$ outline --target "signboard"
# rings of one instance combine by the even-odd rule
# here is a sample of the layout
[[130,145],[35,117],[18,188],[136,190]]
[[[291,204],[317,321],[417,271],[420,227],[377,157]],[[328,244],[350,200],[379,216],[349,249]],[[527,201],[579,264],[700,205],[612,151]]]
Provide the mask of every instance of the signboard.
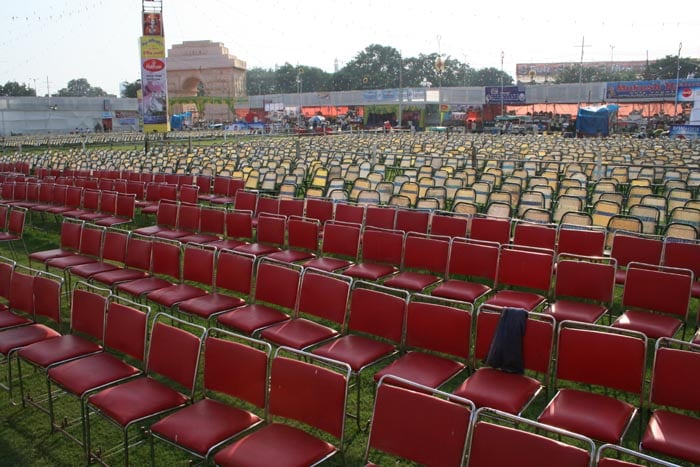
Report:
[[665,79],[667,80],[637,81],[611,82],[606,84],[606,99],[613,99],[638,98],[655,99],[674,99],[676,95],[677,84],[679,89],[690,87],[696,87],[700,86],[700,79],[682,79],[677,82],[675,79]]
[[677,102],[693,102],[700,101],[700,85],[694,87],[686,86],[679,86],[677,93]]
[[498,104],[502,103],[507,105],[514,104],[525,104],[526,100],[525,91],[517,86],[485,86],[485,102],[488,104]]
[[163,36],[162,20],[161,13],[153,12],[143,12],[143,36]]
[[145,132],[168,132],[167,94],[167,81],[165,55],[165,42],[163,36],[143,36],[140,41],[141,51],[141,72],[142,96],[142,111]]
[[672,125],[669,133],[671,137],[683,139],[700,139],[700,125]]

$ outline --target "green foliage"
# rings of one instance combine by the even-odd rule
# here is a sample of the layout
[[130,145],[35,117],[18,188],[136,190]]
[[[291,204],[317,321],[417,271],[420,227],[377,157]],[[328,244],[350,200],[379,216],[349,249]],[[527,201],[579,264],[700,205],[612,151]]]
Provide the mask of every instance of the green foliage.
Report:
[[137,98],[137,91],[141,89],[141,79],[137,79],[136,81],[130,82],[125,81],[121,83],[121,97],[128,98]]
[[15,81],[7,81],[4,85],[0,85],[0,96],[36,96],[36,90],[29,87],[25,84],[21,84]]
[[57,96],[66,97],[97,97],[108,96],[110,95],[99,87],[92,87],[85,78],[71,79],[65,88],[59,90],[56,94]]

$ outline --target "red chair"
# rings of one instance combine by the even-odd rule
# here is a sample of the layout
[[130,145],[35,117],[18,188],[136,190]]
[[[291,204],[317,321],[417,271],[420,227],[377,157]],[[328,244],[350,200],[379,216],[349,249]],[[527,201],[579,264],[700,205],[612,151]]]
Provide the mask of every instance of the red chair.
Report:
[[195,243],[204,244],[222,240],[226,233],[226,225],[225,221],[227,212],[223,209],[211,206],[201,207],[198,227],[195,232],[178,238],[178,241],[184,244],[189,243]]
[[700,346],[667,338],[659,338],[656,344],[649,399],[649,406],[651,413],[646,429],[641,437],[640,448],[645,451],[653,452],[696,464],[700,464],[700,447],[696,441],[700,433],[700,419],[697,415],[700,410],[700,398],[697,391],[697,385],[700,381]]
[[427,234],[430,220],[430,212],[416,209],[397,209],[396,214],[396,218],[394,228],[397,230],[403,231],[408,233],[413,232]]
[[609,255],[617,260],[616,284],[624,285],[626,277],[626,269],[629,263],[633,262],[657,265],[661,263],[663,248],[663,241],[661,237],[634,233],[622,231],[617,231],[613,234],[612,247]]
[[253,239],[253,234],[252,211],[230,210],[225,212],[225,217],[224,221],[225,233],[224,238],[212,241],[207,243],[211,246],[224,249],[234,249],[240,246],[249,244]]
[[359,251],[360,229],[359,225],[328,221],[324,224],[323,231],[323,236],[321,250],[321,255],[304,263],[304,267],[310,267],[329,272],[336,272],[346,268],[354,264],[357,260]]
[[45,263],[47,270],[50,268],[60,269],[63,273],[64,279],[67,285],[71,288],[70,279],[70,269],[79,265],[94,263],[99,262],[102,252],[105,234],[105,228],[87,223],[82,229],[81,234],[80,247],[76,254],[48,259]]
[[553,301],[548,305],[544,312],[551,315],[558,321],[568,320],[592,323],[596,322],[612,309],[614,298],[616,262],[614,258],[606,257],[582,257],[560,254],[556,264],[555,288]]
[[26,217],[28,211],[27,208],[12,206],[9,211],[6,231],[0,232],[0,243],[7,242],[10,248],[12,255],[16,260],[17,254],[14,246],[15,242],[20,242],[22,243],[25,255],[29,255],[24,238],[24,232]]
[[604,255],[606,240],[606,231],[604,227],[575,225],[562,223],[558,225],[557,242],[557,246],[556,250],[558,254],[568,254],[584,256],[601,257]]
[[325,199],[306,198],[305,203],[305,217],[318,220],[321,225],[325,225],[326,221],[332,220],[334,211],[334,205],[332,201]]
[[229,441],[257,427],[263,422],[263,418],[245,407],[244,403],[250,404],[261,411],[266,408],[268,386],[269,382],[268,367],[272,347],[266,343],[230,333],[219,329],[211,328],[204,342],[204,373],[203,384],[204,396],[195,402],[163,418],[151,426],[151,435],[156,439],[160,439],[180,448],[195,458],[208,462],[214,452]]
[[528,313],[522,340],[522,365],[527,374],[516,373],[488,365],[488,356],[497,333],[497,329],[505,310],[482,305],[478,310],[476,318],[476,330],[473,368],[477,369],[452,393],[473,402],[476,407],[488,407],[515,415],[521,415],[549,383],[550,377],[550,366],[554,343],[555,323],[550,316],[534,312]]
[[155,212],[156,216],[156,224],[143,227],[133,230],[135,234],[151,236],[163,231],[171,231],[176,229],[179,209],[178,210],[179,204],[177,201],[164,199],[159,201]]
[[[389,365],[375,373],[374,378],[377,382],[385,375],[392,375],[433,388],[439,388],[466,368],[469,359],[471,343],[472,309],[471,305],[458,302],[447,303],[444,299],[438,300],[427,295],[412,294],[407,309],[405,330],[403,340],[404,351],[400,357]],[[467,305],[466,309],[457,307]]]
[[469,217],[446,211],[435,211],[431,217],[430,226],[430,234],[451,237],[458,237],[462,238],[467,237],[469,229]]
[[365,206],[361,205],[346,203],[337,203],[336,205],[333,219],[338,222],[353,223],[353,224],[364,225],[365,210],[366,210]]
[[135,215],[136,195],[129,193],[123,193],[119,192],[116,197],[114,212],[105,217],[101,217],[95,221],[95,224],[108,227],[129,223],[133,221]]
[[296,198],[280,198],[279,203],[279,214],[289,217],[293,216],[300,217],[304,217],[304,200]]
[[694,277],[691,292],[692,298],[700,298],[700,241],[691,241],[674,239],[670,237],[666,237],[664,244],[663,260],[662,263],[665,266],[692,270]]
[[538,418],[539,422],[584,435],[598,441],[620,444],[632,421],[644,401],[644,379],[646,368],[647,337],[638,332],[591,324],[565,321],[559,324],[555,356],[555,372],[553,386],[558,390]]
[[471,220],[470,229],[470,239],[490,241],[505,245],[510,243],[510,223],[509,219],[488,217],[479,215],[475,215]]
[[495,294],[486,300],[486,304],[502,307],[522,308],[528,311],[533,311],[543,303],[548,295],[553,274],[553,251],[544,249],[511,245],[500,245],[499,262]]
[[[147,426],[153,418],[186,405],[191,402],[195,394],[198,368],[203,339],[206,334],[206,329],[161,313],[154,318],[148,350],[145,374],[102,390],[89,396],[86,405],[86,451],[89,457],[103,462],[92,450],[91,414],[99,415],[120,428],[123,436],[122,448],[124,453],[124,464],[128,466],[129,454],[128,429],[133,425]],[[157,373],[158,379],[154,378]]]
[[365,224],[366,227],[373,227],[385,229],[394,229],[397,215],[397,211],[395,207],[383,206],[376,206],[366,205]]
[[48,412],[49,411],[34,401],[34,397],[25,397],[22,373],[22,362],[29,364],[35,371],[40,371],[45,375],[48,368],[54,365],[80,358],[102,351],[107,303],[108,298],[111,292],[85,283],[77,283],[72,292],[70,315],[70,332],[54,338],[34,343],[21,348],[17,353],[17,366],[23,405],[28,403]]
[[178,185],[179,186],[178,195],[178,199],[181,203],[192,204],[197,204],[199,200],[198,197],[199,191],[199,187],[196,185],[180,183],[179,182],[183,180],[179,180]]
[[613,327],[635,330],[644,334],[651,339],[662,337],[673,337],[688,322],[690,298],[693,280],[693,275],[691,270],[631,262],[626,267],[627,276],[624,287],[622,301],[623,313],[612,323]]
[[177,207],[176,225],[170,229],[162,229],[152,234],[156,237],[175,240],[179,240],[179,238],[194,234],[198,231],[200,225],[201,211],[201,205],[180,202]]
[[[208,176],[201,176],[204,177],[200,182],[200,175],[197,175],[197,185],[201,187],[198,196],[199,201],[210,202],[213,198],[222,197],[227,197],[230,179],[229,177],[217,176],[212,178]],[[208,189],[206,185],[207,182],[206,177],[209,177],[208,183],[209,183]]]
[[0,329],[6,326],[5,322],[7,319],[12,327],[12,321],[14,321],[13,314],[9,312],[9,304],[12,285],[12,280],[13,274],[16,264],[14,260],[0,256]]
[[364,370],[376,365],[397,353],[401,344],[409,292],[381,286],[362,281],[354,282],[350,298],[350,306],[348,324],[341,336],[312,350],[313,353],[330,359],[344,362],[350,365],[352,375],[355,379],[355,386],[357,393],[355,419],[360,427],[361,375]]
[[117,284],[122,282],[139,279],[146,277],[151,267],[151,260],[153,244],[153,238],[136,234],[129,234],[127,241],[125,258],[123,267],[98,272],[90,275],[90,281],[104,284],[112,288]]
[[33,252],[28,255],[29,264],[31,268],[33,261],[44,263],[50,259],[62,256],[66,256],[76,254],[80,247],[81,234],[84,223],[84,221],[69,219],[64,219],[61,224],[60,237],[60,244],[58,248]]
[[76,186],[65,186],[63,192],[63,196],[61,201],[61,193],[54,191],[54,193],[57,197],[54,198],[54,205],[44,211],[55,216],[60,216],[65,212],[75,210],[80,208],[82,201],[82,196],[83,188]]
[[556,250],[557,234],[557,226],[554,224],[547,224],[524,221],[515,219],[512,223],[513,225],[513,244],[541,248],[552,250]]
[[117,269],[124,266],[127,244],[130,233],[126,231],[115,228],[110,228],[105,231],[103,245],[102,243],[101,255],[96,262],[87,263],[74,266],[69,269],[70,274],[89,280],[94,275],[98,273]]
[[531,420],[484,407],[477,410],[472,421],[471,432],[467,449],[468,467],[477,467],[546,466],[589,467],[594,456],[595,444],[591,439],[583,435],[535,422]]
[[302,274],[298,300],[294,315],[290,320],[265,328],[260,332],[260,336],[267,341],[279,346],[285,346],[302,350],[338,336],[341,327],[345,324],[352,282],[350,277],[306,268]]
[[0,331],[7,329],[30,324],[36,321],[36,317],[34,311],[34,300],[32,288],[33,287],[35,271],[24,266],[18,265],[12,260],[3,257],[0,266],[0,276],[2,279],[2,297],[7,300],[7,304],[3,304],[0,314]]
[[[85,357],[49,367],[47,372],[48,404],[51,428],[59,430],[85,448],[85,403],[88,395],[94,390],[106,387],[141,374],[139,366],[143,361],[145,352],[150,308],[146,306],[137,304],[125,298],[111,295],[108,300],[104,330],[104,339],[102,351]],[[65,394],[78,398],[80,405],[81,434],[79,438],[72,434],[69,427],[55,422],[62,417],[55,412],[60,408],[54,407],[52,386],[59,387]]]
[[208,175],[201,174],[197,174],[194,181],[198,188],[198,201],[208,202],[212,196],[212,176]]
[[653,465],[663,467],[677,467],[677,464],[665,461],[631,449],[612,444],[602,444],[596,451],[595,467],[628,467]]
[[278,252],[274,252],[268,255],[269,258],[284,262],[295,262],[308,260],[316,257],[318,250],[320,231],[320,225],[318,221],[314,219],[293,216],[288,219],[287,226],[287,239],[285,248]]
[[285,217],[274,214],[265,213],[258,217],[255,242],[247,243],[233,248],[238,251],[256,256],[262,256],[281,251],[284,245],[287,229],[287,223]]
[[440,391],[403,380],[400,386],[395,385],[391,378],[383,377],[378,384],[363,463],[367,463],[373,453],[378,452],[427,466],[438,465],[463,465],[471,420],[475,409],[471,402]]
[[449,238],[433,236],[416,232],[407,232],[404,242],[404,247],[401,268],[400,272],[384,281],[384,284],[390,287],[403,288],[416,292],[420,292],[442,280],[447,268],[450,243]]
[[214,282],[214,270],[216,249],[205,245],[187,244],[184,248],[184,257],[180,282],[154,290],[146,294],[146,298],[166,308],[170,308],[184,301],[205,295],[209,292],[205,288],[211,287]]
[[215,198],[210,201],[214,204],[229,204],[233,203],[233,209],[238,210],[245,210],[250,211],[255,218],[257,215],[257,206],[259,199],[259,195],[256,191],[238,190],[234,197],[231,195]]
[[[315,465],[344,450],[345,413],[349,375],[349,368],[336,362],[328,361],[312,354],[281,348],[276,352],[271,365],[271,381],[269,393],[269,417],[268,424],[225,447],[214,456],[215,464],[222,466],[249,465]],[[305,360],[303,361],[281,355],[282,350]],[[291,420],[303,424],[294,426],[283,420]],[[329,435],[334,441],[324,440],[323,433]],[[324,365],[338,366],[337,371]]]
[[431,295],[451,299],[463,301],[474,304],[478,299],[491,292],[496,280],[500,250],[498,243],[460,238],[455,237],[451,241],[450,253],[445,280],[431,291]]
[[[195,315],[208,320],[222,313],[244,305],[251,292],[252,286],[255,257],[231,250],[221,249],[217,251],[214,286],[211,292],[205,295],[189,299],[179,303],[177,307],[179,311]],[[223,293],[223,291],[231,292],[234,294]]]
[[396,230],[389,230],[372,227],[363,229],[361,243],[361,260],[343,271],[343,274],[357,279],[361,279],[373,281],[383,278],[397,272],[400,266],[403,255],[403,247],[404,233]]
[[[14,301],[18,309],[31,313],[33,317],[32,323],[11,328],[0,331],[0,364],[7,364],[7,375],[6,384],[0,386],[9,392],[9,397],[12,402],[13,384],[11,360],[22,347],[45,340],[56,338],[60,335],[63,279],[49,273],[26,268],[26,272],[20,271],[17,265],[13,274],[13,286],[17,285],[25,296]],[[43,322],[54,326],[50,327]]]
[[87,188],[82,191],[82,197],[81,206],[78,208],[73,210],[62,212],[63,217],[79,218],[83,220],[88,220],[81,217],[89,214],[98,215],[98,211],[100,207],[101,190],[97,189],[89,189]]
[[218,315],[217,320],[220,324],[251,336],[263,328],[288,320],[295,307],[297,299],[301,273],[301,267],[290,263],[281,263],[263,258],[258,264],[256,273],[254,294],[253,301],[243,306]]
[[[170,287],[174,283],[182,282],[182,269],[181,265],[182,253],[182,246],[178,241],[158,239],[153,241],[151,252],[150,268],[146,276],[132,280],[124,281],[117,283],[114,287],[114,291],[125,293],[131,296],[138,297],[166,287]],[[93,275],[93,280],[97,277]]]

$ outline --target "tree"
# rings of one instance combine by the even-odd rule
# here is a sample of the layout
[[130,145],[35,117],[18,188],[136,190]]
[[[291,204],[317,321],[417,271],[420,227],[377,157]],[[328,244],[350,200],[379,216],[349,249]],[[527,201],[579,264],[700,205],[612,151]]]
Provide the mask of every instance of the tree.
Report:
[[643,77],[648,80],[665,79],[675,79],[677,75],[681,78],[684,79],[690,76],[696,77],[700,77],[700,60],[689,58],[685,58],[681,57],[679,61],[678,56],[669,55],[648,64]]
[[511,76],[504,72],[494,67],[490,67],[477,70],[473,73],[473,78],[469,84],[471,86],[494,86],[501,85],[501,78],[503,86],[511,85],[513,84],[513,80]]
[[136,81],[130,82],[125,81],[121,83],[121,92],[120,90],[121,97],[128,98],[137,98],[137,91],[141,89],[141,79],[137,79]]
[[400,52],[392,47],[383,46],[376,44],[372,44],[356,55],[344,68],[344,82],[348,84],[350,89],[376,89],[395,88],[399,87],[399,72],[402,60]]
[[95,97],[108,96],[108,94],[99,87],[92,87],[85,78],[76,79],[70,80],[65,88],[59,90],[56,94],[57,96],[68,97]]
[[4,85],[0,85],[0,96],[36,96],[36,90],[30,88],[26,85],[13,81],[8,81]]

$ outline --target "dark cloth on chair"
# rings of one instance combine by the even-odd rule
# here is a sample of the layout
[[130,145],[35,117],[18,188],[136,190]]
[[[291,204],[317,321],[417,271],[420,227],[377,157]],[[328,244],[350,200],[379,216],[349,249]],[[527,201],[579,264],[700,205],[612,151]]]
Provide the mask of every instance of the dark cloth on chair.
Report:
[[518,308],[505,308],[502,313],[497,326],[486,361],[486,365],[511,373],[524,374],[523,348],[523,341],[527,320],[528,314],[526,310]]

